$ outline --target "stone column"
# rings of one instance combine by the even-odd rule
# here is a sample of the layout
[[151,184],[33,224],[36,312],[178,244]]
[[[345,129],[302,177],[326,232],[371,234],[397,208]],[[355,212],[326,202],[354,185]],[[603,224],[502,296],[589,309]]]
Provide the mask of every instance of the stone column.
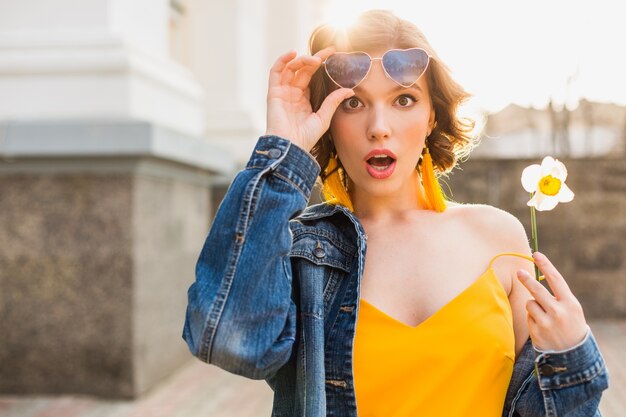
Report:
[[231,176],[234,168],[232,154],[206,140],[206,91],[190,70],[171,58],[169,40],[170,2],[166,0],[26,0],[19,2],[0,1],[0,119],[0,335],[0,393],[76,393],[128,398],[140,395],[191,358],[181,336],[186,304],[186,289],[193,279],[195,262],[208,229],[211,213],[210,187],[215,175]]
[[[212,142],[226,148],[233,154],[236,166],[241,169],[247,161],[258,138],[265,130],[267,84],[270,67],[280,54],[295,48],[301,53],[306,53],[308,35],[321,18],[323,6],[329,1],[297,0],[233,0],[228,2],[212,0],[188,0],[183,3],[185,12],[180,15],[176,57],[189,68],[207,92],[206,135]],[[214,181],[215,203],[216,207],[231,181],[231,177],[222,177]]]
[[186,45],[186,52],[182,58],[207,92],[206,134],[212,141],[232,151],[238,166],[244,166],[257,139],[265,131],[266,101],[268,74],[271,66],[278,56],[290,49],[297,49],[301,54],[306,52],[308,35],[321,17],[322,5],[328,1],[296,0],[242,0],[222,1],[190,0],[184,3],[187,11],[184,24],[188,27],[179,43]]
[[0,120],[11,120],[89,118],[125,118],[146,120],[192,135],[203,135],[205,128],[205,94],[200,84],[186,68],[169,58],[169,2],[165,0],[87,0],[78,2],[70,0],[26,0],[18,2],[3,1],[0,5],[0,95]]

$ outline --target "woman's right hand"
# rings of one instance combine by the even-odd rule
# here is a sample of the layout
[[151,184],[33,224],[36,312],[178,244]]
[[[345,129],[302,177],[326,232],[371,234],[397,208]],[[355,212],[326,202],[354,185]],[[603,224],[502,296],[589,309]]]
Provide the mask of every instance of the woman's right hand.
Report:
[[341,88],[334,91],[326,97],[319,110],[314,113],[310,103],[310,94],[309,83],[313,75],[325,59],[334,52],[334,48],[330,47],[320,51],[313,56],[303,55],[296,58],[296,51],[291,51],[279,57],[271,69],[270,73],[267,100],[267,122],[266,135],[276,135],[289,140],[309,152],[329,127],[333,114],[341,102],[354,94],[353,89]]

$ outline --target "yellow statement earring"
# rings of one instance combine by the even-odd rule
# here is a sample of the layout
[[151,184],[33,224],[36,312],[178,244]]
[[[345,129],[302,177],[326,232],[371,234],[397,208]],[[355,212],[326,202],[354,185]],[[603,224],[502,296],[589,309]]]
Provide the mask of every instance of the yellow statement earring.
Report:
[[428,209],[437,211],[438,212],[443,212],[446,208],[443,192],[434,172],[432,158],[428,148],[427,143],[425,143],[425,152],[423,155],[423,159],[421,167],[421,173],[422,183],[424,190]]
[[328,164],[325,170],[325,179],[322,186],[322,192],[327,204],[339,204],[345,206],[352,212],[353,212],[352,204],[348,193],[343,183],[344,182],[340,170],[343,171],[339,166],[339,162],[334,151],[330,156]]

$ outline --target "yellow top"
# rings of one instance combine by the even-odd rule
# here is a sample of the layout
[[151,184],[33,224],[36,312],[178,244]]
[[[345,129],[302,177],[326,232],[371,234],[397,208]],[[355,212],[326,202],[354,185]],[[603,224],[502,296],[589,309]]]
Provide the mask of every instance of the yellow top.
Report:
[[358,417],[463,416],[500,417],[515,361],[515,341],[511,308],[507,296],[492,267],[494,260],[503,255],[519,256],[534,262],[533,258],[522,254],[506,252],[496,255],[483,275],[434,314],[415,327],[396,320],[361,298],[355,335],[353,363]]

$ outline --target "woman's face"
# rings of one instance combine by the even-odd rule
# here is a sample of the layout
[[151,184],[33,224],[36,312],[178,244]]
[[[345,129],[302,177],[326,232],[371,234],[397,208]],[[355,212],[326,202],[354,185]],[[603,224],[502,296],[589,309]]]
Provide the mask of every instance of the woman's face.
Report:
[[[366,195],[381,197],[406,192],[415,194],[420,179],[416,169],[427,135],[431,132],[435,119],[425,74],[410,88],[402,87],[386,76],[379,60],[375,60],[366,78],[354,89],[355,95],[342,102],[337,109],[330,124],[330,130],[338,156],[351,181],[351,192],[354,198],[356,192],[360,197]],[[372,58],[381,57],[385,50],[369,52]],[[372,154],[380,155],[389,154],[396,159],[382,158],[371,158]]]

